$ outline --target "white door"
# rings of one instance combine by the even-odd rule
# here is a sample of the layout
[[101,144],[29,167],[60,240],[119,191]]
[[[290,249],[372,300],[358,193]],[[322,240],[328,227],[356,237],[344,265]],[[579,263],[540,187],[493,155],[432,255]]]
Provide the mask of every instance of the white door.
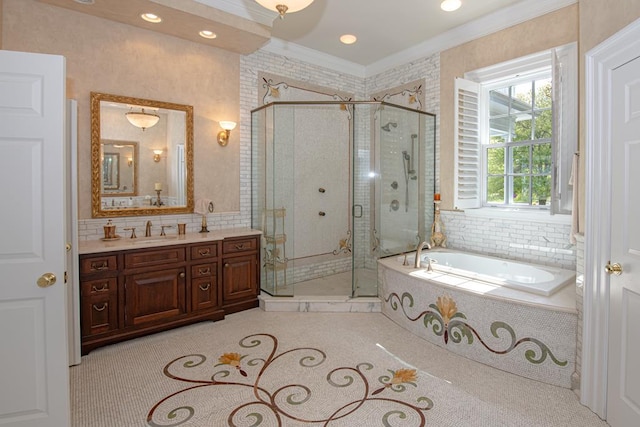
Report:
[[64,144],[65,140],[65,59],[59,56],[0,51],[0,200],[2,204],[0,217],[0,425],[39,427],[50,426],[63,427],[69,425],[69,397],[64,270],[65,258],[64,208],[65,204]]
[[607,410],[607,421],[614,427],[639,426],[640,422],[640,186],[640,56],[612,71],[611,75],[612,93],[611,130],[612,191],[611,222],[611,264],[620,263],[622,270],[621,275],[611,274],[609,284],[610,300]]

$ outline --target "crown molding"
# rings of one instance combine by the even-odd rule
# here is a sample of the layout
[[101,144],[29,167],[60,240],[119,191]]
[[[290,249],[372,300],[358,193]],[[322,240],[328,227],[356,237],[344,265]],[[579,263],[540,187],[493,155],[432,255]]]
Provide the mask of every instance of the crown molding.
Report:
[[473,40],[513,26],[571,5],[578,2],[576,0],[537,0],[517,4],[500,10],[448,31],[414,46],[389,56],[366,67],[366,73],[367,77],[373,76],[396,66],[420,59]]
[[[407,49],[393,54],[367,66],[363,66],[346,60],[289,42],[278,39],[273,39],[262,49],[272,53],[290,57],[338,71],[351,74],[358,77],[368,78],[398,66],[418,60],[470,41],[510,27],[571,5],[579,0],[530,0],[500,10],[468,23],[455,28]],[[229,0],[196,0],[202,2],[227,1]]]
[[246,19],[254,21],[272,28],[274,19],[278,18],[278,13],[274,11],[271,11],[263,7],[253,0],[194,0],[195,2],[203,4]]
[[361,78],[367,77],[365,73],[366,69],[365,66],[327,54],[293,43],[276,38],[271,38],[269,42],[259,50],[267,51],[271,53],[296,59],[333,70],[342,73],[346,73]]

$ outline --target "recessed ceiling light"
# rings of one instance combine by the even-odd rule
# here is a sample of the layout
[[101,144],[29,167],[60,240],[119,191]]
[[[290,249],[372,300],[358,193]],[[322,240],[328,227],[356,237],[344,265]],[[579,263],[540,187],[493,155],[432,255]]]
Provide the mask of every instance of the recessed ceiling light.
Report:
[[345,44],[349,45],[354,43],[357,41],[357,37],[355,35],[349,34],[345,34],[340,37],[340,41],[344,44]]
[[441,4],[441,9],[448,12],[454,11],[460,8],[461,6],[461,0],[443,0]]
[[215,39],[217,36],[217,34],[211,31],[207,30],[203,30],[199,32],[199,35],[204,38],[211,39]]
[[142,19],[148,22],[154,23],[158,23],[162,22],[162,18],[159,17],[159,16],[152,13],[145,13],[141,15],[141,17]]
[[82,4],[91,5],[95,3],[95,0],[73,0],[76,2]]

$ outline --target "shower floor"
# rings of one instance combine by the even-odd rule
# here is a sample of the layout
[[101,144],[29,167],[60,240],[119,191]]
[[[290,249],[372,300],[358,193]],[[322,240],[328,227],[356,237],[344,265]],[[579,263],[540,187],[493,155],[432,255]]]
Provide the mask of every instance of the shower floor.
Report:
[[[352,292],[352,271],[345,272],[297,283],[292,286],[280,287],[278,295],[288,296],[292,295],[297,296],[351,296]],[[356,291],[356,296],[377,296],[377,275],[375,270],[358,270],[358,283]]]

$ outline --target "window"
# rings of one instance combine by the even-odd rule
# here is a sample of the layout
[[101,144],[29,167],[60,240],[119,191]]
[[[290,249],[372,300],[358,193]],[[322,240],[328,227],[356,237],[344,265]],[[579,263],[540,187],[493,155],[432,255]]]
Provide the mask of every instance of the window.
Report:
[[555,213],[570,213],[572,190],[569,180],[572,156],[577,147],[576,105],[577,89],[577,56],[575,43],[554,50],[540,53],[466,74],[464,79],[456,79],[456,118],[455,207],[461,209],[492,206],[543,209]]
[[489,99],[488,118],[488,134],[482,138],[482,166],[485,173],[483,205],[492,205],[547,206],[546,201],[551,199],[551,176],[553,123],[552,110],[552,88],[551,69],[536,78],[518,79],[506,84],[502,83],[495,88],[487,87],[486,92]]

